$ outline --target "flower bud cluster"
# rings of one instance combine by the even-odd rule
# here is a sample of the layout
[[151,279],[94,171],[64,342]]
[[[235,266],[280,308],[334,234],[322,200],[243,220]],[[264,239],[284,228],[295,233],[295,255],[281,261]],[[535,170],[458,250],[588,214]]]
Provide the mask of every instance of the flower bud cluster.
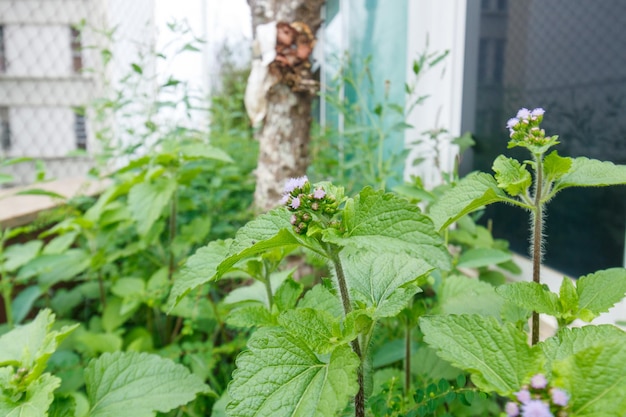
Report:
[[540,128],[545,110],[541,108],[536,108],[531,110],[522,107],[518,112],[515,118],[509,119],[506,126],[509,129],[510,137],[515,144],[520,145],[526,143],[532,145],[542,146],[548,144],[551,139],[550,137],[546,138],[545,130]]
[[[338,202],[321,187],[313,187],[306,176],[289,179],[285,185],[284,194],[281,202],[293,213],[290,220],[295,232],[299,234],[305,234],[314,218],[321,216],[328,219],[332,217],[337,211],[338,207]],[[337,223],[331,221],[327,224],[334,227]]]
[[515,394],[515,401],[510,401],[506,403],[505,408],[506,416],[511,417],[568,417],[566,409],[569,401],[569,396],[564,390],[554,387],[550,387],[546,378],[543,374],[537,374],[532,377],[529,385],[524,385],[520,391]]

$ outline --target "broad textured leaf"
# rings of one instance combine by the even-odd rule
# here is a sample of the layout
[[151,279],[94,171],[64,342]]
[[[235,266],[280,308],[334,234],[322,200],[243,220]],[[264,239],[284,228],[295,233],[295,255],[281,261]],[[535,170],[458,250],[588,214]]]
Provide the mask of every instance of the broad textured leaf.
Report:
[[490,284],[471,278],[464,276],[453,275],[446,278],[437,292],[438,298],[438,302],[435,307],[434,312],[444,314],[480,314],[490,316],[499,317],[503,303],[503,299],[497,294],[494,287]]
[[13,316],[15,323],[21,323],[23,319],[27,316],[36,300],[43,294],[40,287],[34,285],[20,290],[19,294],[13,299],[12,304],[13,312]]
[[572,158],[572,165],[568,173],[555,182],[555,191],[574,186],[585,187],[605,186],[612,185],[626,184],[626,165],[616,165],[611,162],[605,161],[601,161],[584,157]]
[[336,347],[342,336],[338,320],[334,318],[331,314],[324,311],[313,309],[298,309],[285,312],[278,317],[278,322],[282,326],[293,336],[307,344],[314,352],[322,354],[331,352]]
[[210,389],[200,378],[181,365],[155,355],[133,352],[106,353],[89,363],[85,370],[85,379],[90,406],[89,417],[154,417],[156,411],[166,412],[189,402],[199,393],[209,393]]
[[48,373],[45,373],[29,384],[23,398],[19,402],[14,402],[0,391],[0,415],[4,417],[32,417],[47,416],[47,412],[54,398],[54,391],[60,384],[60,379]]
[[525,193],[532,183],[532,178],[525,165],[514,159],[499,155],[494,161],[492,168],[496,174],[495,177],[499,187],[505,190],[509,195],[514,196]]
[[462,268],[477,268],[484,267],[509,261],[513,258],[511,253],[491,248],[473,248],[462,253],[457,264],[457,267]]
[[374,318],[391,317],[396,315],[407,306],[408,302],[416,293],[421,291],[416,282],[418,278],[432,271],[433,267],[422,260],[412,257],[405,253],[394,253],[357,250],[340,253],[348,287],[354,302],[362,302],[365,306],[374,308]]
[[230,312],[226,318],[226,323],[230,326],[241,328],[248,328],[269,326],[273,326],[277,325],[276,317],[270,313],[266,306],[258,304],[253,304],[234,309]]
[[464,372],[453,366],[448,362],[444,360],[437,355],[435,350],[425,345],[421,345],[412,356],[411,367],[411,371],[416,374],[435,380],[438,380],[444,378],[450,380],[455,378],[460,374]]
[[62,253],[70,248],[73,243],[78,235],[78,232],[69,232],[58,236],[51,240],[45,247],[42,254],[58,254]]
[[626,343],[614,340],[586,348],[554,364],[553,369],[556,385],[566,390],[571,396],[568,407],[572,415],[579,417],[594,417],[623,416],[626,409]]
[[61,254],[41,255],[36,258],[20,269],[16,279],[23,281],[36,277],[40,286],[45,289],[62,281],[66,281],[71,279],[85,271],[91,265],[91,257],[87,252],[80,249],[70,249]]
[[259,216],[238,230],[229,253],[230,255],[234,255],[255,245],[256,243],[270,239],[278,234],[281,229],[287,229],[291,230],[293,226],[289,223],[290,214],[285,208],[277,208]]
[[294,281],[291,277],[284,282],[278,288],[275,292],[274,302],[277,308],[280,312],[289,310],[295,308],[296,304],[302,293],[304,289],[304,285],[299,282]]
[[572,164],[572,158],[566,157],[562,157],[558,155],[557,151],[553,151],[544,158],[543,163],[543,168],[546,180],[550,181],[554,181],[559,179],[569,172],[571,168]]
[[36,257],[40,250],[44,242],[37,240],[33,240],[23,244],[13,244],[5,249],[3,255],[5,260],[4,261],[3,269],[8,272],[11,272],[16,270]]
[[580,310],[589,310],[597,316],[601,313],[609,310],[612,306],[623,298],[626,292],[626,268],[612,268],[600,271],[581,277],[577,282],[577,290]]
[[450,269],[450,259],[449,254],[441,238],[428,217],[421,213],[418,207],[392,194],[381,191],[375,191],[368,186],[353,200],[348,200],[344,213],[345,234],[339,235],[328,233],[325,237],[328,242],[343,246],[351,246],[356,248],[377,251],[384,247],[387,252],[405,252],[412,256],[425,260],[432,265],[444,269]]
[[54,322],[54,316],[48,308],[40,311],[33,321],[25,325],[17,327],[0,337],[0,366],[11,365],[17,367],[23,367],[31,369],[28,379],[34,379],[42,373],[46,366],[47,361],[54,352],[58,346],[78,325],[66,326],[57,331],[52,331],[51,329]]
[[177,185],[175,179],[162,177],[152,182],[144,181],[132,187],[128,195],[128,203],[133,218],[137,223],[137,229],[140,235],[146,235],[152,226],[158,219],[170,201],[176,189]]
[[356,394],[358,387],[356,375],[359,364],[359,359],[346,344],[334,350],[326,362],[322,360],[302,341],[280,328],[264,328],[256,331],[248,342],[248,349],[237,358],[237,368],[228,389],[231,400],[227,408],[227,414],[231,417],[330,417],[346,407],[350,398]]
[[559,298],[557,294],[553,293],[547,288],[535,282],[515,282],[498,287],[497,292],[508,301],[520,306],[539,313],[548,314],[557,317],[561,317],[561,312]]
[[499,188],[497,182],[490,174],[477,172],[470,174],[459,182],[455,187],[447,191],[431,208],[429,213],[437,230],[441,230],[454,222],[461,217],[485,206],[497,202],[508,202],[517,204],[516,200],[510,199],[503,190]]
[[476,315],[423,316],[419,321],[427,344],[436,350],[441,357],[460,369],[468,371],[472,374],[472,380],[481,390],[494,391],[501,395],[507,396],[518,390],[528,377],[542,371],[542,359],[541,350],[528,346],[526,333],[507,323],[501,323],[493,318]]
[[224,259],[227,256],[231,242],[229,239],[225,241],[215,241],[211,242],[206,246],[199,249],[189,258],[183,267],[180,274],[175,280],[168,301],[170,312],[177,303],[190,291],[195,288],[210,281],[217,271],[217,267]]
[[343,315],[343,309],[340,301],[337,295],[334,294],[322,285],[317,285],[305,293],[305,294],[298,304],[298,308],[312,308],[325,311],[336,317],[339,317]]
[[556,335],[547,339],[539,344],[548,360],[548,363],[564,359],[588,348],[595,345],[613,341],[618,341],[626,345],[626,333],[615,326],[611,325],[598,325],[596,326],[586,326],[579,328],[563,328],[558,331]]

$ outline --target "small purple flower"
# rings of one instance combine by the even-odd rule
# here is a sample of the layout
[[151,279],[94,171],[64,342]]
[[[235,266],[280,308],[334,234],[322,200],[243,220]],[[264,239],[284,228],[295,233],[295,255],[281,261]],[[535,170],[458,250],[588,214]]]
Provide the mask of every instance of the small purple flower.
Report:
[[515,417],[519,416],[519,408],[516,402],[507,402],[505,406],[505,411],[508,417]]
[[307,175],[302,177],[296,178],[290,178],[286,183],[284,189],[285,193],[290,193],[299,188],[302,188],[308,181]]
[[547,380],[543,374],[535,374],[531,379],[530,386],[536,389],[544,389],[547,385]]
[[291,202],[290,206],[294,209],[298,209],[300,207],[301,203],[299,197],[294,197]]
[[510,130],[512,131],[515,126],[519,123],[519,119],[515,118],[508,119],[506,127]]
[[281,205],[284,205],[288,203],[290,196],[289,194],[284,194],[281,199],[280,202]]
[[565,407],[568,404],[569,398],[568,394],[564,391],[558,388],[554,388],[550,391],[552,402],[554,405],[561,406]]
[[519,110],[516,116],[517,119],[521,120],[530,118],[531,114],[530,110],[527,109],[527,108],[523,108]]
[[326,192],[321,188],[317,188],[314,192],[313,196],[314,198],[319,200],[324,198],[326,194]]
[[298,219],[296,215],[294,215],[296,214],[292,215],[290,219],[290,223],[295,226],[298,221]]
[[523,389],[516,393],[515,392],[516,397],[519,402],[523,404],[528,403],[531,399],[531,394],[527,389]]
[[549,408],[547,404],[539,400],[532,400],[522,406],[522,417],[554,417]]
[[545,112],[546,111],[542,108],[536,108],[531,111],[531,115],[533,118],[536,117],[543,116]]

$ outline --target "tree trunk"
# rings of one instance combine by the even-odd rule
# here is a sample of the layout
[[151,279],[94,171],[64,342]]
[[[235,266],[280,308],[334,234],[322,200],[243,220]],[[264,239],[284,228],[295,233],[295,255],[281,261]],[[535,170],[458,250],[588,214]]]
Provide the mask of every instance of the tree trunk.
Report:
[[[266,108],[264,123],[258,135],[259,145],[259,158],[256,173],[256,187],[254,199],[257,210],[263,212],[275,207],[279,204],[286,179],[305,175],[308,164],[308,154],[311,120],[311,104],[316,92],[311,87],[312,78],[308,63],[308,53],[305,62],[296,65],[295,70],[288,64],[278,64],[279,52],[276,59],[270,66],[274,65],[275,83],[265,92]],[[248,0],[252,14],[252,22],[256,39],[258,26],[272,22],[292,23],[301,22],[307,25],[314,34],[321,24],[321,10],[324,0]],[[276,75],[276,68],[280,68],[284,75]],[[284,76],[285,69],[290,73]],[[300,85],[301,80],[306,86]]]

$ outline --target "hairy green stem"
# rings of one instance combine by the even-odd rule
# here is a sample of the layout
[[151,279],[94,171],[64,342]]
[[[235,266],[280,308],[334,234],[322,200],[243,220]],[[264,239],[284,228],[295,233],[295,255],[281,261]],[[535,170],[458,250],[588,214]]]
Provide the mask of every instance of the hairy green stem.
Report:
[[266,291],[268,302],[269,309],[271,312],[273,305],[273,293],[271,283],[269,268],[267,263],[268,262],[264,260],[263,265],[263,270],[264,268],[263,276],[264,274],[263,280]]
[[[365,403],[364,380],[363,369],[364,359],[358,337],[351,342],[352,350],[356,353],[360,360],[360,364],[357,375],[359,390],[354,400],[355,410],[355,417],[365,417]],[[340,292],[341,299],[345,315],[347,316],[352,310],[352,308],[345,276],[341,262],[338,255],[330,247],[329,252],[335,271]]]
[[[533,282],[540,284],[540,273],[542,257],[543,216],[542,190],[543,186],[543,170],[542,161],[543,155],[535,155],[536,163],[536,170],[534,204],[534,209],[532,212],[532,254],[533,276]],[[539,342],[540,330],[540,318],[538,312],[533,311],[532,318],[532,325],[531,344],[534,345]]]

